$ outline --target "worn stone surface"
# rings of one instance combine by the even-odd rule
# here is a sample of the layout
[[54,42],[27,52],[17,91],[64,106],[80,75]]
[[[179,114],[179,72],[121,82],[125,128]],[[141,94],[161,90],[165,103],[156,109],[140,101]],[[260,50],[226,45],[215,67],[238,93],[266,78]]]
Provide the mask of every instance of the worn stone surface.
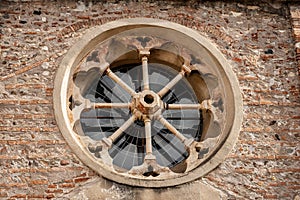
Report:
[[[198,181],[188,184],[178,186],[171,188],[156,189],[144,188],[135,188],[117,184],[100,178],[96,178],[89,181],[80,187],[75,189],[70,193],[62,197],[63,198],[75,200],[90,199],[90,200],[97,199],[119,199],[130,200],[134,199],[143,200],[164,199],[168,200],[175,199],[179,198],[183,200],[199,199],[203,200],[218,199],[226,199],[227,195],[221,191],[214,188],[210,186],[205,183]],[[98,189],[101,188],[101,190]]]
[[[299,4],[295,2],[289,4],[279,1],[275,4],[265,3],[260,4],[219,2],[151,1],[109,1],[103,2],[87,1],[83,3],[72,1],[36,1],[0,1],[0,8],[0,178],[0,198],[8,199],[37,198],[62,198],[66,195],[70,195],[89,180],[98,177],[95,173],[81,163],[69,148],[56,125],[53,114],[52,94],[54,77],[58,65],[68,49],[84,34],[87,28],[117,19],[132,17],[149,17],[163,19],[178,23],[197,30],[217,46],[229,61],[238,78],[243,95],[244,107],[244,123],[238,142],[233,151],[219,167],[198,181],[208,187],[215,188],[223,194],[224,199],[299,199],[300,182],[299,143],[300,139],[299,62],[300,49],[297,45],[299,41]],[[117,189],[112,189],[110,198],[128,199],[137,197],[145,190],[136,190],[114,185]],[[170,197],[174,188],[166,188],[162,197]],[[157,196],[160,190],[151,190]],[[100,189],[109,190],[102,184]],[[103,196],[110,194],[104,191]],[[191,189],[187,184],[186,189]]]

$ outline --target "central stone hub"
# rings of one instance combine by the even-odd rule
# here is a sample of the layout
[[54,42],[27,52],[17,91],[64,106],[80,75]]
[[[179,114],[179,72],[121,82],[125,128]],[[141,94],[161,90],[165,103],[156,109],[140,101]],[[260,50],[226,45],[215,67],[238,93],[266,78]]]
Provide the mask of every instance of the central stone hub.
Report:
[[138,116],[136,117],[141,117],[141,115],[148,117],[149,117],[153,116],[156,112],[162,108],[163,106],[162,102],[159,96],[154,92],[150,90],[146,90],[137,94],[133,99],[133,104],[132,102],[133,107],[132,112],[136,114]]

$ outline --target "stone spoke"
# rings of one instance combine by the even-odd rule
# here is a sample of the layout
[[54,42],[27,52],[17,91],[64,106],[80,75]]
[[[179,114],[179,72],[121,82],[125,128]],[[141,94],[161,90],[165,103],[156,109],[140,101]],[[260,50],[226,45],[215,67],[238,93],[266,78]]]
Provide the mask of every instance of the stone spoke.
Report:
[[160,123],[173,133],[181,142],[183,142],[186,147],[188,147],[193,143],[194,139],[192,138],[189,139],[187,138],[182,134],[162,116],[161,115],[158,119],[159,122],[160,120]]
[[119,85],[132,96],[133,96],[137,93],[123,81],[114,73],[109,69],[111,68],[107,68],[106,71],[106,75],[108,76]]
[[107,146],[111,147],[112,143],[118,138],[122,135],[122,134],[129,126],[133,124],[136,119],[136,118],[134,115],[132,116],[120,127],[110,136],[108,138],[104,138],[103,141],[103,142],[107,144]]
[[149,84],[149,77],[148,64],[148,60],[147,56],[144,56],[142,59],[143,76],[143,84],[144,90],[148,90],[150,89]]
[[130,103],[94,103],[93,106],[95,109],[100,109],[104,108],[102,109],[109,108],[130,108]]
[[160,97],[162,97],[172,88],[184,77],[184,72],[182,71],[177,75],[163,88],[157,93]]
[[152,145],[151,130],[151,121],[150,119],[146,119],[144,122],[145,124],[145,128],[146,144],[146,153],[147,155],[152,154]]
[[167,110],[190,110],[205,109],[212,110],[212,106],[211,102],[213,101],[209,100],[205,100],[200,104],[167,104],[166,107]]
[[191,70],[184,64],[183,66],[182,64],[182,69],[179,73],[179,74],[174,77],[168,84],[157,93],[161,98],[171,89],[187,74],[190,73]]

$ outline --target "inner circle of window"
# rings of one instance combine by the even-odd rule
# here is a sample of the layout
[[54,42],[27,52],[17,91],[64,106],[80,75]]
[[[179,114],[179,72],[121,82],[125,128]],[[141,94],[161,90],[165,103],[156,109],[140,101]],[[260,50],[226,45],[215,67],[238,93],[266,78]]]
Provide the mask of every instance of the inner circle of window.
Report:
[[[109,154],[113,160],[113,164],[120,169],[129,170],[133,167],[141,165],[144,161],[146,154],[146,146],[145,125],[143,120],[136,119],[134,123],[126,129],[122,135],[113,142],[113,146],[109,149]],[[96,141],[100,141],[104,138],[108,137],[121,127],[132,115],[129,109],[125,108],[112,108],[110,109],[102,109],[88,110],[81,113],[80,120],[82,129],[85,135]],[[174,168],[188,157],[188,152],[183,143],[169,130],[160,123],[155,120],[151,121],[151,133],[153,150],[153,154],[156,158],[158,164],[164,167],[168,167],[172,170],[178,172],[184,172],[185,168],[177,169],[180,167]],[[132,101],[132,97],[119,85],[104,74],[93,82],[86,90],[82,97],[96,103],[127,103]],[[192,138],[197,141],[201,139],[202,125],[201,110],[168,110],[164,109],[162,116],[168,121],[187,138]],[[186,78],[183,78],[166,94],[161,98],[165,105],[174,104],[198,104],[199,101],[192,87]],[[157,93],[167,85],[179,72],[169,66],[157,63],[149,63],[148,67],[149,81],[149,89],[154,92]],[[142,92],[143,88],[142,71],[142,65],[134,64],[128,64],[124,66],[114,67],[112,71],[119,77],[137,93]]]
[[[221,133],[220,129],[224,116],[220,113],[223,109],[223,96],[220,91],[222,87],[214,71],[206,66],[201,60],[195,56],[193,51],[183,45],[154,34],[147,34],[144,29],[141,33],[139,28],[136,32],[142,35],[133,36],[129,33],[118,34],[101,43],[92,51],[86,57],[78,67],[73,76],[74,87],[69,106],[75,119],[74,124],[74,131],[85,138],[88,151],[96,158],[101,159],[114,170],[121,172],[127,172],[131,174],[140,173],[145,177],[151,176],[155,177],[166,171],[173,172],[180,174],[192,169],[187,162],[192,157],[198,159],[198,163],[213,151]],[[212,113],[211,105],[213,100],[211,95],[215,95],[214,103],[219,113],[219,121],[211,123],[216,113]],[[209,138],[213,138],[208,147],[196,148],[199,142]],[[144,100],[149,95],[154,102],[148,103]],[[212,123],[214,126],[212,131],[208,130]],[[197,165],[193,164],[193,168]]]

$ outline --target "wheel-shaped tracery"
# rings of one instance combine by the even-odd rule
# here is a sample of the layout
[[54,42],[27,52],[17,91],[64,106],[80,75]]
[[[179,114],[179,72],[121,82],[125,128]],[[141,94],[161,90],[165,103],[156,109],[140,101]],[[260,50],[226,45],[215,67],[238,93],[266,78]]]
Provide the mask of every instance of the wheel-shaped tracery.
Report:
[[[127,24],[120,26],[116,24],[121,30],[114,29],[109,33],[96,35],[97,41],[87,42],[87,46],[80,53],[72,65],[67,83],[66,98],[67,115],[70,125],[71,135],[64,136],[69,140],[76,140],[80,148],[86,157],[82,157],[96,171],[98,166],[105,176],[122,183],[126,183],[126,177],[134,180],[127,184],[155,187],[177,184],[194,179],[189,173],[206,164],[209,159],[217,153],[228,138],[234,121],[236,117],[232,112],[236,110],[234,95],[230,81],[221,67],[219,62],[206,47],[206,43],[202,44],[184,32],[163,27],[150,20],[154,25],[141,23],[131,27]],[[160,184],[162,180],[167,184]],[[119,176],[114,178],[111,174]],[[147,183],[142,181],[151,181]]]

